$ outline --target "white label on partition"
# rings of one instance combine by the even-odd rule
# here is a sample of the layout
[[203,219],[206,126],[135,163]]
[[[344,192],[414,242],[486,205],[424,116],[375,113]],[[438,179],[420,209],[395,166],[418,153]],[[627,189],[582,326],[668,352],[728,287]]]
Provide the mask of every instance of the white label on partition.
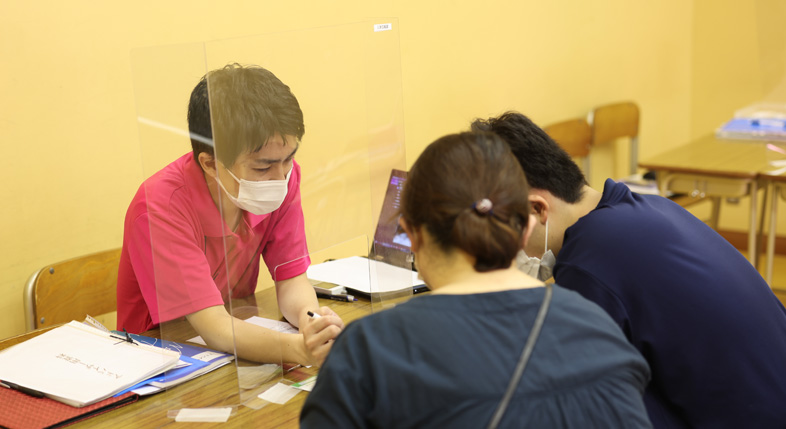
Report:
[[392,23],[386,23],[384,24],[375,24],[374,26],[374,30],[375,32],[392,30]]

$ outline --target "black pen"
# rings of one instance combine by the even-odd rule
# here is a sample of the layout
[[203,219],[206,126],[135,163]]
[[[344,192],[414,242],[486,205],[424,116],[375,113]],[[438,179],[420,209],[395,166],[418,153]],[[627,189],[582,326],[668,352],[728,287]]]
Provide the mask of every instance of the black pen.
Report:
[[42,392],[29,388],[4,380],[0,380],[0,385],[7,388],[18,391],[27,395],[38,398],[42,398],[45,396]]
[[318,298],[330,299],[338,301],[351,302],[358,301],[353,295],[343,294],[326,294],[317,292],[316,294]]

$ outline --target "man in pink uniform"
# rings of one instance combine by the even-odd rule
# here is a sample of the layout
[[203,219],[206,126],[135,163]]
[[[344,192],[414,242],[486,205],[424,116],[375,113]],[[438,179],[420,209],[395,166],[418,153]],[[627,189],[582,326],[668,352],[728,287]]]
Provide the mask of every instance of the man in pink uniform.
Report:
[[[171,320],[185,317],[210,347],[231,352],[236,345],[239,357],[261,362],[321,363],[329,350],[331,342],[344,326],[342,320],[327,307],[319,308],[315,294],[305,274],[310,262],[306,245],[300,191],[301,167],[293,160],[304,132],[303,115],[297,100],[288,87],[269,71],[259,67],[243,67],[235,64],[207,73],[193,90],[188,109],[188,120],[193,152],[182,156],[146,180],[132,200],[125,219],[124,240],[118,278],[118,328],[139,333]],[[275,282],[279,308],[287,320],[301,330],[301,334],[282,334],[232,318],[225,306],[229,299],[248,297],[255,292],[261,255]],[[309,319],[306,311],[320,313],[322,318]]]

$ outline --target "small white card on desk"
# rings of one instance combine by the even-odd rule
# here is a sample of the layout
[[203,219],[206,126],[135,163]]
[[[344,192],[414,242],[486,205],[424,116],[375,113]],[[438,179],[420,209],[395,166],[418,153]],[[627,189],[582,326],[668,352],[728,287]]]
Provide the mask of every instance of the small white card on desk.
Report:
[[300,390],[296,388],[280,383],[276,384],[258,396],[259,398],[272,403],[280,404],[284,404],[300,392]]
[[221,408],[186,408],[180,409],[175,419],[176,422],[219,422],[223,423],[227,421],[231,413],[232,409],[231,407],[223,407]]

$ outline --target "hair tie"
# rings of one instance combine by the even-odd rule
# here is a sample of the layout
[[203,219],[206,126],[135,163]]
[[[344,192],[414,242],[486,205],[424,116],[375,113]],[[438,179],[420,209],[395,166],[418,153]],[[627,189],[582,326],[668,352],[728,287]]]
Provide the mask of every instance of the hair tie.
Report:
[[491,201],[486,198],[477,201],[473,203],[472,207],[478,214],[483,215],[493,215],[492,209],[493,205]]

